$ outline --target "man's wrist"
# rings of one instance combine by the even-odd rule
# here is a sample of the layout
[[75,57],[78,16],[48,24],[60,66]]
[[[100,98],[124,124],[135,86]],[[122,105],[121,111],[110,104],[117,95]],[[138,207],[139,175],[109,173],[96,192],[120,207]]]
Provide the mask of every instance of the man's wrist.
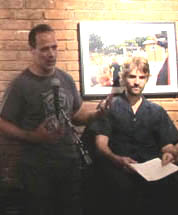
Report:
[[40,138],[33,132],[35,131],[25,131],[24,134],[24,140],[32,143],[37,143],[41,142]]
[[113,153],[112,152],[112,156],[111,154],[109,159],[112,161],[112,162],[118,166],[118,165],[121,166],[122,166],[122,156],[117,155]]
[[177,154],[177,151],[175,145],[172,144],[168,144],[166,145],[161,149],[162,153],[164,153],[168,152],[173,154],[173,155]]

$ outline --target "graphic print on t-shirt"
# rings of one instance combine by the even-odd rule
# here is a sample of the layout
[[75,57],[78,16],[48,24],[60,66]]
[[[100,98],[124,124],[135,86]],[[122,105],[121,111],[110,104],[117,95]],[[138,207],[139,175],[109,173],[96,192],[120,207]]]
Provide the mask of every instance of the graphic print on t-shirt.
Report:
[[[54,94],[51,88],[50,90],[49,90],[43,93],[42,94],[43,104],[45,112],[46,120],[47,121],[46,128],[50,131],[52,131],[57,128],[59,122],[60,126],[64,126],[65,124],[65,120],[63,116],[60,111],[60,109],[66,110],[65,111],[66,115],[69,110],[69,103],[66,95],[63,88],[60,88],[58,95],[59,103],[59,108],[58,106],[59,112],[59,113],[56,113],[55,103],[54,98]],[[58,114],[59,120],[57,118],[57,114]]]

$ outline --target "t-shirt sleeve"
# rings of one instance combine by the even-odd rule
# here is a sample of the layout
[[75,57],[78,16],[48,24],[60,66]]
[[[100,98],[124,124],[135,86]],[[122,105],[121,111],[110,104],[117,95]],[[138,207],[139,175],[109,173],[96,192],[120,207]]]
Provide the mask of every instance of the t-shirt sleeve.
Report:
[[176,144],[178,141],[178,131],[173,122],[167,113],[162,107],[160,112],[161,122],[159,126],[159,135],[160,141],[159,141],[162,147],[163,146],[169,144]]
[[75,83],[73,79],[71,77],[71,86],[74,100],[73,101],[73,112],[76,113],[79,109],[80,108],[82,103],[82,99],[78,91]]
[[22,92],[19,85],[17,80],[13,80],[9,85],[4,94],[0,108],[0,116],[4,119],[14,123],[18,122],[20,117],[23,112],[23,105]]
[[109,113],[105,113],[107,114],[104,114],[91,122],[90,127],[89,125],[89,130],[95,135],[102,135],[110,137],[109,136],[111,135],[112,131],[112,129],[110,121]]

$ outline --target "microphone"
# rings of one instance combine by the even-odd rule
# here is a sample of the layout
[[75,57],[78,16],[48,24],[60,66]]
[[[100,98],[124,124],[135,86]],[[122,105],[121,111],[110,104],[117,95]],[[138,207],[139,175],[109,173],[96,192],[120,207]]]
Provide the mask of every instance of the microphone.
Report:
[[55,113],[58,120],[59,120],[60,103],[59,100],[59,92],[60,80],[56,78],[53,78],[51,81],[52,90],[53,90],[54,99]]
[[59,112],[63,117],[63,118],[69,127],[72,129],[74,138],[75,138],[75,144],[77,144],[79,148],[81,154],[84,160],[87,165],[91,165],[92,163],[92,159],[90,157],[88,152],[85,148],[83,143],[80,138],[78,134],[78,132],[75,127],[72,123],[70,119],[67,115],[63,108],[60,106],[59,95],[60,80],[56,78],[54,78],[51,80],[51,84],[54,96],[54,103],[56,115],[56,116],[59,121]]

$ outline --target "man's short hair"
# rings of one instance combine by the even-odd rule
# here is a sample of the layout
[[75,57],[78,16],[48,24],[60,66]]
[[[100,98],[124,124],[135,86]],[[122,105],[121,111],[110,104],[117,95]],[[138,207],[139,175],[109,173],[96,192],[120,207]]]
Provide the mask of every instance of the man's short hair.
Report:
[[40,24],[36,26],[32,28],[32,29],[29,34],[28,41],[30,47],[35,48],[36,48],[36,35],[39,33],[50,32],[54,32],[54,30],[47,24]]
[[120,74],[120,75],[121,80],[125,80],[124,79],[131,71],[135,69],[143,72],[149,76],[150,74],[149,64],[147,59],[145,57],[141,56],[133,56],[129,58],[122,64],[122,70]]

